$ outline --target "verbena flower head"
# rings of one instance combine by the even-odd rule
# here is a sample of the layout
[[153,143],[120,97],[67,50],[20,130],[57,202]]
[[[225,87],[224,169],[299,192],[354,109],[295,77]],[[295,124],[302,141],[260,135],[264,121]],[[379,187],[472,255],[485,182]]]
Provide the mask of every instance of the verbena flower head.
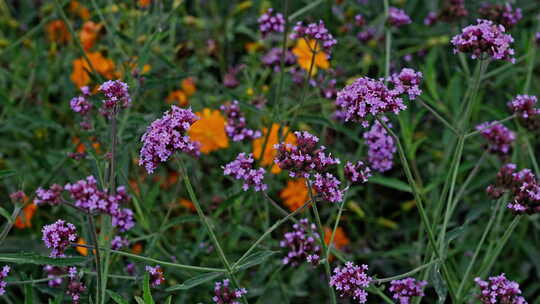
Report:
[[343,201],[343,190],[339,189],[340,182],[337,178],[330,173],[326,172],[328,173],[323,174],[317,173],[314,174],[314,178],[312,182],[313,187],[316,192],[321,195],[324,200],[335,203]]
[[515,134],[503,125],[497,122],[486,122],[477,126],[476,129],[480,131],[480,133],[487,141],[486,149],[491,153],[496,154],[503,156],[507,155],[511,152],[512,148],[512,144],[515,139]]
[[480,278],[475,278],[476,283],[480,289],[480,293],[478,298],[482,304],[492,304],[496,303],[507,304],[527,304],[526,300],[521,296],[521,291],[518,283],[508,280],[503,273],[498,276],[490,277],[485,281]]
[[76,267],[69,267],[68,272],[68,276],[69,280],[66,292],[72,299],[72,304],[76,304],[80,303],[81,297],[81,293],[85,292],[86,291],[86,287],[80,280],[77,269]]
[[396,73],[392,74],[389,78],[389,82],[394,85],[392,92],[395,95],[407,94],[410,100],[414,100],[418,96],[422,94],[422,90],[419,87],[423,78],[422,73],[409,68],[403,68],[400,73]]
[[128,108],[131,104],[131,98],[129,93],[127,84],[119,80],[108,80],[99,86],[99,91],[104,95],[103,104],[101,109],[102,113],[109,115],[112,114],[116,107],[121,108]]
[[274,146],[277,151],[277,154],[274,161],[282,170],[289,170],[290,177],[299,177],[308,178],[314,172],[324,172],[328,170],[330,166],[339,164],[339,159],[333,157],[329,154],[325,153],[326,148],[323,146],[317,147],[319,138],[306,131],[302,132],[298,131],[294,133],[296,137],[296,144],[286,143],[281,143]]
[[0,295],[4,295],[5,293],[5,289],[7,285],[7,284],[5,281],[5,279],[8,275],[11,269],[10,266],[6,265],[4,265],[1,270],[0,273]]
[[[281,67],[281,58],[284,50],[280,47],[276,47],[269,50],[262,58],[263,64],[271,68],[276,72],[279,72]],[[289,50],[285,50],[284,59],[284,68],[292,65],[296,62],[296,58],[294,54]]]
[[119,236],[115,236],[111,242],[111,249],[115,250],[119,250],[123,248],[129,246],[129,240],[125,237]]
[[254,130],[247,128],[247,123],[243,113],[240,110],[239,103],[236,99],[233,102],[224,104],[220,106],[220,110],[224,113],[227,118],[227,122],[225,128],[227,135],[234,141],[252,140],[261,137],[261,132],[257,130]]
[[45,265],[42,270],[46,273],[48,280],[48,286],[51,287],[56,287],[60,286],[63,282],[63,278],[62,276],[66,273],[66,269],[65,268],[51,265]]
[[330,279],[330,286],[334,287],[340,295],[342,297],[351,297],[359,303],[366,303],[368,294],[365,289],[368,287],[372,280],[372,278],[367,274],[368,266],[366,265],[357,266],[351,262],[347,262],[344,267],[336,267],[333,272],[333,274]]
[[316,231],[316,227],[315,224],[309,222],[308,219],[301,219],[299,222],[293,225],[293,230],[284,234],[284,239],[280,241],[280,247],[288,249],[287,255],[282,259],[283,265],[297,266],[306,261],[315,265],[320,261],[321,248],[319,247],[320,237]]
[[[368,159],[371,169],[381,172],[389,171],[393,165],[393,158],[396,151],[396,146],[393,137],[389,134],[387,132],[381,124],[377,121],[372,126],[370,130],[363,135],[368,148]],[[391,128],[391,123],[387,125]]]
[[229,163],[224,167],[224,175],[229,175],[238,180],[244,180],[243,189],[245,192],[251,187],[253,187],[255,191],[263,191],[267,189],[267,185],[263,183],[264,175],[266,171],[264,168],[255,169],[254,166],[255,163],[253,158],[253,154],[240,153],[235,160]]
[[354,21],[355,26],[360,27],[364,26],[366,24],[366,20],[364,16],[360,14],[356,14],[354,18],[355,23]]
[[359,161],[355,163],[347,162],[344,168],[344,174],[347,179],[353,183],[364,183],[368,181],[368,179],[371,175],[371,168],[364,163],[365,162]]
[[73,111],[82,115],[87,115],[91,109],[93,105],[89,102],[85,96],[78,96],[73,98],[72,98],[70,102],[70,106]]
[[468,12],[465,7],[464,0],[446,0],[442,10],[441,11],[438,16],[439,19],[446,22],[454,22],[468,15]]
[[199,155],[199,144],[191,141],[187,133],[191,126],[199,118],[189,109],[183,109],[173,105],[170,111],[165,112],[161,118],[154,121],[143,135],[141,140],[143,143],[140,153],[139,165],[144,166],[148,173],[153,173],[159,163],[167,161],[173,153],[178,151],[187,153],[195,156]]
[[317,40],[317,44],[321,47],[327,52],[331,52],[332,47],[337,43],[337,41],[325,26],[324,22],[321,20],[317,23],[311,23],[306,26],[302,21],[298,22],[293,29],[293,33],[291,35],[291,39],[296,39],[303,38],[307,40],[311,40],[312,39]]
[[516,114],[521,124],[526,128],[531,131],[539,132],[538,131],[540,128],[540,109],[536,108],[537,98],[536,96],[526,95],[518,95],[507,104],[512,113]]
[[49,189],[44,189],[40,187],[36,190],[36,197],[33,202],[37,205],[45,204],[56,205],[57,205],[61,203],[61,196],[63,191],[63,187],[62,186],[57,184],[52,184]]
[[412,21],[408,15],[406,14],[404,10],[393,7],[390,7],[388,11],[388,23],[393,26],[396,27],[400,27],[407,24],[410,24]]
[[438,15],[436,12],[430,11],[426,17],[424,19],[424,25],[429,26],[434,25],[438,20]]
[[24,203],[24,202],[27,198],[25,193],[21,190],[19,190],[9,194],[9,196],[12,202],[17,203]]
[[78,237],[77,234],[76,228],[73,224],[65,222],[64,220],[59,220],[52,224],[47,225],[42,228],[42,238],[47,248],[51,249],[50,257],[64,257],[64,251],[69,247],[71,243],[76,241]]
[[414,297],[423,297],[424,295],[423,288],[427,285],[427,281],[418,281],[411,277],[400,280],[394,280],[390,282],[390,286],[389,290],[393,295],[393,299],[398,300],[400,304],[407,304],[411,303],[411,299]]
[[485,19],[491,20],[495,23],[503,25],[504,27],[508,29],[515,25],[518,21],[522,19],[522,11],[519,7],[514,10],[510,3],[500,4],[486,3],[482,3],[479,9],[479,14]]
[[462,33],[453,37],[451,41],[454,46],[454,52],[471,53],[471,58],[476,59],[488,56],[496,60],[504,60],[514,63],[516,58],[513,58],[514,52],[510,45],[515,40],[508,34],[506,34],[504,26],[495,24],[491,21],[482,19],[478,19],[477,24],[468,26],[462,29]]
[[122,208],[111,214],[112,218],[111,220],[112,226],[117,228],[119,231],[124,232],[132,228],[135,224],[133,211],[131,209],[127,208]]
[[514,163],[509,163],[502,166],[496,176],[496,180],[495,184],[489,185],[486,189],[486,191],[491,198],[496,199],[502,196],[505,191],[512,188],[514,179],[513,175],[517,167]]
[[216,282],[214,289],[215,294],[212,299],[214,303],[219,304],[240,304],[239,300],[243,295],[247,294],[247,290],[245,288],[233,289],[230,286],[230,282],[227,278],[221,282]]
[[258,18],[259,29],[264,39],[268,34],[273,32],[280,33],[284,32],[285,26],[285,19],[281,13],[274,13],[274,8],[269,8],[265,13]]
[[160,285],[165,282],[164,276],[163,275],[163,271],[159,265],[157,265],[154,267],[146,265],[145,270],[149,273],[150,279],[150,283],[152,287],[156,287]]

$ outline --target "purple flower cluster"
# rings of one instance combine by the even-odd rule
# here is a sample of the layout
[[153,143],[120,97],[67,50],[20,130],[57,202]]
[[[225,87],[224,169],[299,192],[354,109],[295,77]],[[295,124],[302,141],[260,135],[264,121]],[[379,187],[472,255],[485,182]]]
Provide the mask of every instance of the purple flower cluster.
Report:
[[516,164],[505,164],[499,171],[497,174],[495,184],[489,185],[486,190],[489,196],[493,198],[500,198],[504,192],[510,192],[512,195],[512,201],[506,206],[517,214],[532,214],[540,212],[540,183],[530,169],[524,169],[515,173],[516,168]]
[[454,52],[470,53],[473,59],[481,58],[484,56],[489,56],[494,59],[508,61],[514,63],[516,58],[513,58],[514,52],[510,45],[515,40],[508,34],[506,34],[504,26],[495,24],[491,21],[483,19],[478,19],[477,24],[468,26],[462,29],[462,33],[453,37],[451,41],[454,46]]
[[400,280],[394,280],[390,282],[390,286],[389,291],[393,293],[393,299],[398,300],[400,304],[409,304],[412,297],[423,297],[424,295],[423,288],[427,285],[427,281],[418,281],[411,277]]
[[263,38],[267,36],[268,34],[273,32],[280,33],[284,32],[285,26],[285,19],[281,13],[274,13],[274,8],[269,8],[265,13],[258,18],[259,29],[261,33]]
[[80,114],[84,116],[88,114],[92,107],[92,105],[84,95],[80,95],[75,97],[71,99],[70,104],[71,109],[75,112]]
[[229,287],[230,283],[228,279],[226,279],[221,282],[216,282],[214,289],[215,294],[212,299],[214,303],[219,304],[241,304],[236,300],[241,298],[243,295],[247,294],[247,290],[245,288],[233,289]]
[[308,39],[314,39],[318,41],[318,45],[320,45],[325,51],[330,53],[333,46],[337,44],[337,41],[325,26],[324,22],[320,19],[319,23],[311,23],[306,26],[302,21],[298,22],[293,29],[293,33],[291,35],[291,39],[297,39],[301,38]]
[[[271,68],[276,72],[279,72],[281,67],[281,58],[283,55],[283,49],[279,47],[276,47],[269,50],[262,58],[263,64]],[[285,67],[293,65],[296,61],[296,56],[290,51],[285,49],[284,60],[284,65]]]
[[479,13],[482,17],[482,18],[490,20],[497,24],[502,24],[505,28],[509,29],[522,19],[522,9],[518,8],[514,10],[509,3],[501,4],[486,3],[482,3],[479,9]]
[[72,297],[72,302],[73,304],[77,304],[80,302],[81,298],[81,293],[85,292],[86,291],[86,287],[80,280],[76,267],[69,267],[68,274],[69,280],[66,293],[67,294]]
[[486,122],[479,125],[475,128],[480,131],[480,133],[487,141],[486,149],[491,153],[496,154],[503,156],[508,155],[512,149],[511,145],[515,139],[515,134],[503,125],[501,123],[495,122]]
[[100,110],[101,113],[107,116],[111,115],[120,108],[128,108],[131,104],[131,98],[129,93],[127,84],[119,80],[109,80],[100,85],[98,90],[105,96],[102,106]]
[[150,279],[150,283],[152,287],[156,287],[160,285],[165,282],[163,271],[159,265],[157,265],[154,267],[146,265],[145,270],[149,273]]
[[436,12],[430,11],[426,17],[424,19],[424,25],[428,26],[432,26],[433,25],[437,22],[438,18],[438,14]]
[[389,81],[394,87],[392,90],[392,92],[395,96],[403,94],[407,94],[410,100],[414,100],[418,96],[422,94],[422,91],[419,87],[423,78],[422,72],[417,72],[412,69],[408,68],[404,68],[398,73],[394,73],[389,77]]
[[410,24],[412,21],[409,16],[405,13],[405,11],[394,7],[390,7],[388,11],[388,23],[393,26],[396,27],[400,27],[404,25]]
[[48,280],[49,278],[48,285],[50,287],[56,287],[60,286],[63,282],[63,278],[62,275],[66,274],[66,269],[62,267],[55,266],[49,265],[45,265],[42,270],[46,273]]
[[339,180],[333,175],[327,172],[322,174],[320,173],[314,173],[314,179],[312,183],[314,190],[321,195],[323,199],[334,203],[343,201],[344,191],[339,188],[340,184],[341,184]]
[[45,204],[56,205],[60,204],[62,200],[61,196],[63,191],[63,187],[62,186],[57,184],[52,184],[49,189],[44,189],[40,187],[36,190],[36,197],[33,202],[37,205]]
[[365,162],[359,161],[356,163],[347,162],[344,168],[344,174],[347,179],[353,183],[360,183],[358,182],[364,183],[368,181],[368,179],[371,175],[371,168],[364,163]]
[[71,243],[77,241],[77,233],[76,228],[72,223],[67,223],[63,220],[59,220],[52,224],[47,225],[42,228],[42,238],[47,248],[52,249],[50,256],[53,257],[64,257],[64,251],[69,247]]
[[354,16],[355,24],[357,27],[361,27],[365,25],[366,24],[366,20],[364,16],[360,14],[358,14]]
[[320,173],[326,171],[330,166],[339,164],[339,159],[334,158],[330,155],[325,153],[326,148],[323,146],[317,149],[317,145],[319,138],[306,131],[302,132],[298,131],[294,133],[296,137],[296,145],[284,143],[277,144],[273,147],[278,151],[274,161],[281,169],[288,170],[291,177],[298,177],[309,178],[311,173],[315,171]]
[[540,128],[540,109],[536,108],[537,98],[536,96],[526,95],[518,95],[507,104],[512,113],[516,114],[521,124],[529,130],[538,132]]
[[257,130],[253,130],[246,127],[247,125],[244,115],[240,110],[239,103],[236,99],[231,103],[227,103],[220,106],[220,110],[224,113],[227,118],[225,129],[227,134],[232,140],[236,142],[246,140],[252,140],[261,137],[261,132]]
[[468,11],[465,7],[464,0],[446,0],[443,8],[439,14],[437,19],[447,22],[454,22],[468,15]]
[[236,179],[244,181],[243,190],[246,191],[251,187],[253,187],[255,191],[263,191],[267,189],[267,185],[263,183],[264,175],[266,171],[264,168],[255,169],[254,166],[255,160],[254,162],[253,154],[240,153],[235,160],[229,163],[224,167],[224,175],[230,175]]
[[320,242],[320,237],[316,231],[316,226],[305,218],[293,225],[293,230],[284,234],[284,239],[280,241],[280,247],[289,249],[287,256],[282,259],[283,265],[289,265],[294,267],[306,261],[315,265],[319,262],[321,251],[321,247],[316,243]]
[[129,241],[126,237],[116,236],[115,236],[111,242],[111,249],[115,250],[119,250],[125,247],[129,246]]
[[[377,121],[372,126],[370,130],[363,135],[368,148],[368,160],[372,169],[381,172],[389,171],[393,165],[393,157],[396,151],[396,146],[394,140],[391,135],[387,133],[383,126]],[[391,127],[390,123],[387,127]]]
[[21,190],[17,191],[12,193],[11,192],[9,196],[12,202],[17,203],[23,203],[26,197],[26,194]]
[[366,265],[357,266],[351,262],[347,262],[344,267],[336,267],[334,270],[334,275],[331,276],[330,281],[330,286],[333,286],[339,293],[341,297],[351,297],[361,303],[366,303],[368,294],[366,289],[372,281],[371,277],[367,275],[368,266]]
[[11,269],[10,266],[6,265],[5,264],[0,272],[0,295],[4,295],[5,293],[5,287],[6,289],[7,284],[5,281],[5,279],[8,275]]
[[369,27],[364,30],[360,32],[356,35],[357,39],[361,42],[367,42],[371,40],[375,37],[376,32],[375,28],[371,27]]
[[480,289],[480,293],[478,298],[482,304],[491,304],[495,303],[508,304],[527,304],[527,301],[520,295],[521,291],[518,283],[508,280],[504,273],[498,276],[489,277],[487,282],[479,278],[475,278],[476,283]]
[[143,143],[140,153],[139,165],[144,166],[148,173],[153,173],[159,162],[165,162],[175,151],[181,151],[195,156],[199,155],[199,142],[192,142],[187,134],[187,132],[191,126],[199,118],[189,109],[183,109],[173,105],[170,111],[165,112],[161,118],[154,121],[143,135],[141,140]]

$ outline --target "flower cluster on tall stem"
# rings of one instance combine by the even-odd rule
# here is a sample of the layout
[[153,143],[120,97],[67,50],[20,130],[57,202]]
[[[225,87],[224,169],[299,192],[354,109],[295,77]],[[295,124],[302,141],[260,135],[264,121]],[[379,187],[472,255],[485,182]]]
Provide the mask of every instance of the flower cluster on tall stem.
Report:
[[214,289],[215,294],[212,299],[214,303],[219,304],[240,304],[239,300],[243,295],[247,294],[247,290],[244,288],[233,289],[229,286],[230,282],[227,278],[221,282],[216,282]]
[[220,106],[220,110],[224,113],[227,118],[225,129],[229,138],[236,142],[246,140],[252,140],[261,137],[261,132],[257,130],[254,130],[247,128],[247,123],[244,114],[240,111],[239,102],[235,100],[229,103],[226,103]]
[[366,303],[368,294],[365,289],[368,287],[372,280],[372,278],[367,274],[368,266],[364,264],[365,265],[358,266],[351,262],[347,262],[344,267],[336,267],[333,272],[334,272],[330,280],[330,286],[334,287],[337,290],[341,297],[349,297],[355,300],[359,303]]
[[398,300],[400,304],[410,304],[413,297],[423,297],[424,295],[423,288],[427,285],[427,281],[418,281],[411,277],[400,280],[394,280],[390,282],[389,291],[393,294],[392,297],[396,300]]
[[478,277],[474,279],[480,290],[480,294],[478,294],[478,298],[482,304],[492,304],[496,303],[507,304],[527,304],[527,301],[521,296],[521,291],[518,283],[508,280],[503,273],[498,276],[490,277],[485,281]]
[[321,248],[316,244],[320,241],[320,237],[316,231],[317,227],[307,219],[301,219],[299,222],[293,225],[293,230],[284,234],[284,239],[280,243],[280,247],[288,249],[287,255],[282,259],[283,265],[297,266],[307,261],[312,264],[316,264],[320,261]]
[[78,237],[76,228],[73,224],[65,222],[64,220],[57,220],[54,224],[47,225],[42,228],[42,238],[47,248],[51,249],[50,257],[65,257],[64,251],[71,245],[71,243],[76,241]]
[[240,153],[235,160],[229,163],[223,167],[224,175],[229,175],[233,177],[238,180],[244,180],[243,189],[245,192],[251,187],[253,187],[255,191],[263,191],[267,189],[267,185],[263,183],[264,177],[266,170],[263,168],[254,168],[255,162],[252,154]]
[[540,128],[540,108],[536,107],[537,100],[537,96],[525,95],[517,95],[514,99],[508,102],[507,105],[511,112],[517,116],[520,123],[522,125],[529,130],[535,132],[539,132]]
[[10,266],[6,265],[4,265],[1,270],[0,273],[0,295],[4,295],[5,293],[5,289],[7,285],[7,284],[5,281],[5,279],[8,275],[11,269]]

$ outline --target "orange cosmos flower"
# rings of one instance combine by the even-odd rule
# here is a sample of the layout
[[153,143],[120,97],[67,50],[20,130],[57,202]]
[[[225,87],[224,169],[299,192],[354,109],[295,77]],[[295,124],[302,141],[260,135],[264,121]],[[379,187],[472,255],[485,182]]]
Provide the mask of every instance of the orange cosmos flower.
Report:
[[149,0],[139,0],[138,2],[139,6],[143,8],[148,7],[151,3],[153,1]]
[[229,147],[228,138],[225,129],[226,120],[225,119],[218,110],[212,110],[208,108],[204,108],[202,112],[195,113],[200,119],[193,124],[188,132],[188,134],[191,140],[199,142],[201,146],[200,149],[201,152],[207,154],[213,151]]
[[[86,54],[93,67],[94,67],[99,74],[108,79],[115,78],[119,76],[115,71],[115,65],[113,61],[105,57],[99,52],[91,52]],[[87,71],[91,71],[91,67],[88,63],[84,57],[73,60],[73,70],[71,75],[71,79],[73,83],[79,87],[85,86],[90,83],[90,77]]]
[[167,103],[171,104],[174,103],[178,104],[179,106],[184,107],[188,105],[189,104],[187,95],[181,90],[176,90],[171,92],[170,92],[166,99]]
[[[298,64],[303,70],[309,71],[311,63],[313,59],[313,54],[312,50],[316,44],[316,40],[309,40],[309,42],[305,39],[298,39],[295,46],[292,51],[294,55],[296,55]],[[312,75],[315,75],[317,72],[317,68],[328,69],[330,66],[328,59],[328,55],[320,50],[320,48],[317,44],[316,52],[313,64],[312,71]]]
[[131,248],[131,252],[135,254],[139,254],[142,253],[143,249],[143,245],[139,242],[135,243]]
[[301,178],[296,179],[288,180],[285,188],[281,191],[279,195],[285,205],[290,211],[294,211],[301,207],[308,201],[309,197],[308,188],[307,188],[305,179]]
[[[346,246],[350,243],[350,241],[346,235],[342,227],[337,227],[333,242],[333,246],[337,249],[341,249]],[[331,235],[332,235],[332,231],[333,230],[328,227],[324,227],[324,231],[325,235],[324,240],[327,245],[330,243]]]
[[101,23],[96,23],[92,21],[86,21],[83,25],[82,29],[79,33],[80,40],[83,47],[85,51],[87,51],[91,49],[96,41],[103,26]]
[[[278,132],[280,125],[274,123],[272,125],[267,144],[266,143],[265,149],[261,163],[262,166],[272,166],[271,171],[272,173],[276,174],[281,172],[281,169],[274,163],[274,159],[277,153],[276,149],[273,147],[279,142]],[[263,128],[262,132],[263,136],[253,141],[253,154],[255,159],[259,159],[268,133],[268,128]],[[286,136],[285,142],[291,144],[296,144],[296,138],[294,134],[288,132],[288,127],[281,127],[281,137],[288,133],[287,138]]]
[[181,82],[181,87],[184,93],[189,97],[191,96],[197,91],[195,82],[193,78],[191,77],[190,77],[183,79]]
[[[19,229],[30,228],[32,225],[31,221],[37,208],[37,206],[33,203],[31,203],[26,205],[23,209],[21,214],[17,217],[15,221],[14,226]],[[24,202],[28,199],[25,195]]]
[[[88,255],[88,249],[89,248],[78,246],[76,247],[76,251],[80,253],[81,255],[86,256]],[[80,238],[77,240],[77,244],[84,245],[86,245],[86,242],[84,238]]]
[[49,22],[46,27],[46,31],[48,36],[48,39],[52,42],[56,42],[60,44],[64,44],[70,41],[71,40],[71,36],[65,23],[61,20],[55,20],[50,22]]
[[90,17],[90,13],[88,9],[83,5],[78,2],[79,1],[74,0],[70,2],[69,9],[70,12],[79,16],[80,18],[84,20],[88,20]]
[[196,209],[193,203],[189,200],[182,198],[179,200],[179,204],[183,207],[187,208],[189,211],[194,212],[196,211]]

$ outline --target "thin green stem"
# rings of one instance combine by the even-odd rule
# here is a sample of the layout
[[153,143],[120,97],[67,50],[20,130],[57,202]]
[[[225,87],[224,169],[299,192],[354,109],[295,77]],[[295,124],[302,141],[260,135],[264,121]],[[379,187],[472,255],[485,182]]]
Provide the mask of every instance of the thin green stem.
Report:
[[380,290],[380,288],[373,286],[369,286],[366,290],[370,292],[376,294],[383,299],[385,303],[392,304],[396,303],[386,295],[385,295],[383,291]]
[[330,239],[330,240],[325,256],[329,256],[331,248],[332,248],[335,236],[335,234],[339,224],[345,202],[346,201],[344,197],[343,203],[342,201],[339,205],[338,213],[334,225]]
[[429,262],[410,271],[402,274],[391,277],[378,279],[373,280],[373,283],[378,284],[389,282],[394,280],[398,280],[404,278],[409,277],[424,269],[428,268],[434,264],[438,263],[441,261],[438,259],[436,259]]
[[517,226],[522,217],[521,215],[516,215],[511,223],[506,230],[502,238],[497,240],[496,239],[497,245],[493,253],[489,252],[486,255],[486,260],[487,262],[485,267],[480,273],[480,277],[485,277],[489,272],[492,266],[506,244],[509,238],[512,234],[514,230]]
[[441,122],[447,127],[455,134],[458,135],[461,133],[455,128],[445,119],[429,105],[427,103],[420,99],[417,99],[417,102],[421,104],[423,106],[429,111]]
[[100,303],[102,284],[102,275],[101,262],[100,253],[97,235],[96,231],[96,227],[92,213],[87,215],[89,224],[90,232],[93,244],[96,249],[93,252],[95,259],[95,264],[97,273],[96,294],[96,303]]

